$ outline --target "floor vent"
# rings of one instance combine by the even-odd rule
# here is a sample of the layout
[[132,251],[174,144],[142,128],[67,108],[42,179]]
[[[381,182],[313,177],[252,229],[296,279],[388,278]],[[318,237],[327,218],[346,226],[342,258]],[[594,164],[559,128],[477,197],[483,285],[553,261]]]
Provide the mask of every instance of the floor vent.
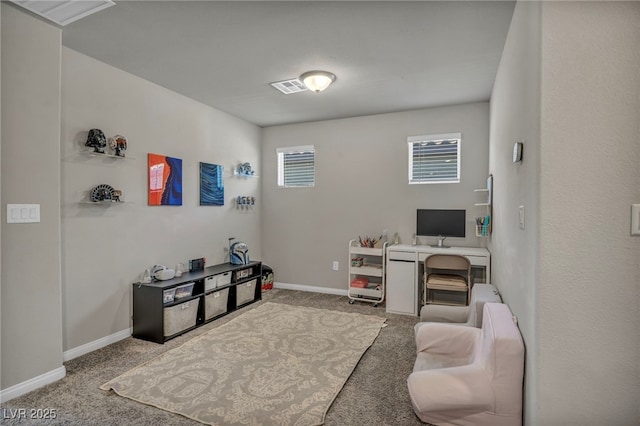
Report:
[[285,94],[291,94],[306,91],[308,90],[301,81],[296,78],[292,79],[270,83],[274,88]]

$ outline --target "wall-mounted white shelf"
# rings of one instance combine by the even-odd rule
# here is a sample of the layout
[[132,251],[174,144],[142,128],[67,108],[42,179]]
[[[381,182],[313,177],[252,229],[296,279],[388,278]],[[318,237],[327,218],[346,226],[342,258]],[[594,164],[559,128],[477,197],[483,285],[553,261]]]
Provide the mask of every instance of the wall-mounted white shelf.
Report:
[[80,201],[79,204],[96,205],[107,205],[105,206],[112,205],[131,204],[131,202],[119,201],[99,201],[95,202],[91,201]]
[[477,237],[485,237],[489,236],[492,230],[492,205],[493,183],[493,176],[489,175],[487,179],[487,188],[474,189],[475,193],[486,193],[486,198],[484,202],[475,203],[474,205],[478,207],[482,207],[486,208],[486,215],[484,216],[476,217],[476,222],[475,231]]
[[135,157],[131,156],[119,156],[112,154],[106,153],[99,153],[92,150],[83,150],[72,153],[64,158],[66,159],[71,159],[79,157],[92,158],[112,159],[117,160],[135,160]]
[[135,159],[135,157],[127,156],[119,156],[112,154],[95,152],[95,151],[94,151],[87,150],[78,152],[82,155],[101,158],[111,158],[125,160],[130,160]]
[[250,178],[259,178],[259,176],[254,174],[247,174],[241,173],[236,170],[234,170],[231,176],[233,177]]

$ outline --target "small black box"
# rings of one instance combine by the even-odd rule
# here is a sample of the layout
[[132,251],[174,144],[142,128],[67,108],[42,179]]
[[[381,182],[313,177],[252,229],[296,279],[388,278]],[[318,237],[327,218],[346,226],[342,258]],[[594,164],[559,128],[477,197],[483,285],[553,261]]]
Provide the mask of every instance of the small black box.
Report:
[[204,270],[205,260],[205,258],[197,258],[199,259],[194,259],[189,261],[189,271],[191,272]]

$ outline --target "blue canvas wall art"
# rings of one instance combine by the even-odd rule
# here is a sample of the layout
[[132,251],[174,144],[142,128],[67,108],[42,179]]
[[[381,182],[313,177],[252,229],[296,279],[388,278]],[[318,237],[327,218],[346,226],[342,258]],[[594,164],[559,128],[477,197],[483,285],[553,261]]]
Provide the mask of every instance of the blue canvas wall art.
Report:
[[200,205],[220,206],[224,205],[224,195],[223,172],[222,166],[218,165],[200,162]]

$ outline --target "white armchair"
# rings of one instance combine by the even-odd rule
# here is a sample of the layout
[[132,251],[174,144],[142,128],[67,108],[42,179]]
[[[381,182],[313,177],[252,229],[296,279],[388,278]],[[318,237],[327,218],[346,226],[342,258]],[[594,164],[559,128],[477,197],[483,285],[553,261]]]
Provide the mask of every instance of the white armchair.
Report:
[[482,324],[483,308],[485,303],[501,303],[502,300],[496,287],[490,284],[475,284],[472,288],[470,301],[468,306],[455,306],[437,305],[429,304],[422,307],[420,313],[420,322],[416,324],[415,329],[417,334],[417,329],[427,322],[434,322],[455,323],[479,328]]
[[520,332],[507,305],[499,303],[486,303],[484,307],[484,319],[482,328],[440,323],[427,323],[418,329],[416,338],[417,356],[413,371],[407,382],[414,411],[422,421],[440,425],[493,426],[522,425],[522,391],[524,372],[524,346]]

